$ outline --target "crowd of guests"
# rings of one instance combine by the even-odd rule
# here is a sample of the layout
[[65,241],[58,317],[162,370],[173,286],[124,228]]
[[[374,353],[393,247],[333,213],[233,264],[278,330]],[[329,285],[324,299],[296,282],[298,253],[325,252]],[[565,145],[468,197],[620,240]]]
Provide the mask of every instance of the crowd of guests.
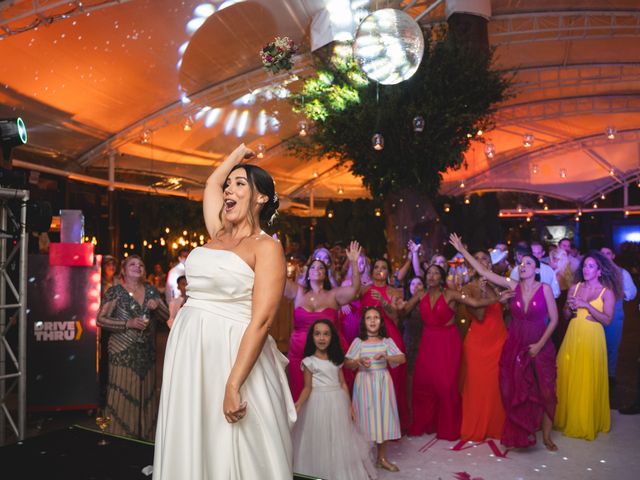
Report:
[[[591,440],[610,429],[610,394],[614,393],[618,350],[624,318],[622,302],[632,300],[638,292],[628,271],[614,264],[615,254],[609,246],[581,255],[567,238],[546,252],[542,242],[517,243],[511,256],[506,244],[470,251],[454,233],[449,240],[457,252],[450,260],[438,253],[431,255],[417,240],[408,242],[406,259],[394,270],[387,258],[369,258],[357,242],[317,248],[308,259],[290,254],[284,296],[293,301],[293,325],[288,347],[290,389],[299,415],[294,431],[294,470],[323,478],[358,479],[376,478],[374,466],[396,472],[399,467],[387,458],[386,443],[406,435],[435,434],[437,439],[469,441],[500,440],[505,447],[522,448],[534,445],[538,429],[547,450],[557,450],[551,434],[554,428],[568,436]],[[108,256],[103,259],[103,299],[97,321],[105,334],[105,413],[112,417],[111,432],[153,441],[156,415],[155,330],[161,321],[170,327],[187,296],[184,264],[189,251],[179,251],[177,262],[166,275],[158,264],[147,277],[142,259],[134,254],[124,260],[117,275],[117,260]],[[378,446],[375,464],[369,460],[370,444]],[[639,413],[636,404],[620,413]]]
[[[470,252],[455,233],[449,240],[457,252],[450,260],[439,254],[430,256],[418,242],[409,241],[405,262],[394,271],[386,258],[371,259],[355,244],[316,249],[306,262],[290,257],[298,268],[290,268],[285,295],[294,301],[294,319],[288,354],[291,391],[300,414],[294,442],[294,470],[326,478],[374,478],[362,449],[362,436],[377,445],[377,467],[396,472],[399,467],[386,458],[385,443],[403,435],[435,434],[438,439],[476,442],[494,438],[510,449],[534,446],[537,432],[542,430],[542,441],[547,450],[556,451],[553,428],[567,436],[589,440],[610,429],[610,394],[614,397],[617,356],[624,318],[622,302],[632,300],[638,292],[628,271],[614,263],[614,253],[610,246],[580,254],[569,239],[562,239],[547,252],[541,242],[515,244],[511,260],[506,244]],[[328,410],[344,404],[335,424],[326,417]],[[335,432],[342,440],[323,443],[324,431]],[[356,421],[355,431],[343,425],[350,413]],[[620,409],[620,413],[638,413],[637,405]],[[330,399],[326,391],[330,384],[336,398]]]

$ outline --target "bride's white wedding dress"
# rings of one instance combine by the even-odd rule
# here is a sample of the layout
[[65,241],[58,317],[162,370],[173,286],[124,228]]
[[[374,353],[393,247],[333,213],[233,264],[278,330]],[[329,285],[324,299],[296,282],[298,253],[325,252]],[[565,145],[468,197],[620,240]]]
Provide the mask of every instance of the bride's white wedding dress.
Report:
[[226,382],[237,353],[244,332],[251,318],[252,295],[254,272],[238,255],[230,251],[198,247],[191,252],[186,263],[188,300],[177,315],[169,336],[165,357],[162,388],[156,435],[153,479],[158,480],[252,480],[257,479],[290,480],[292,476],[292,456],[291,431],[296,415],[285,372],[286,358],[278,351],[274,340],[269,336],[258,359],[241,390],[242,400],[248,403],[246,416],[236,424],[228,424],[223,414],[223,401]]

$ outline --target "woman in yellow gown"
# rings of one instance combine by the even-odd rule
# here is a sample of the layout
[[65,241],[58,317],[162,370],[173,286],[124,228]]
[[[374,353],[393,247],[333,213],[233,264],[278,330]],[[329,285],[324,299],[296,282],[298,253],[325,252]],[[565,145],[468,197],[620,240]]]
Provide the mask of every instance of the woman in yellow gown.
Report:
[[608,388],[607,357],[606,343],[603,325],[608,325],[611,320],[616,299],[621,293],[621,285],[618,270],[608,259],[598,252],[592,251],[583,260],[577,274],[580,281],[570,288],[564,312],[567,317],[572,316],[557,357],[557,403],[554,426],[566,436],[593,440],[599,432],[608,432],[610,428],[610,412]]

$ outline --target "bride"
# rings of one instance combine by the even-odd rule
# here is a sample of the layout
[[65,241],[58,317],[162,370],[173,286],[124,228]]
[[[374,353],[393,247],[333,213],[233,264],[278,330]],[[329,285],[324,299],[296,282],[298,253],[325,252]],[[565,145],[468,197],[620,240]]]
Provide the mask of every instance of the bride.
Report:
[[268,334],[281,298],[285,282],[286,265],[281,244],[260,229],[276,212],[279,204],[272,177],[260,167],[240,164],[243,159],[253,156],[253,152],[241,143],[207,179],[203,200],[204,218],[211,242],[193,250],[186,261],[187,293],[188,299],[176,318],[169,336],[165,358],[154,458],[154,480],[197,479],[246,479],[255,478],[292,479],[292,449],[290,431],[296,416],[285,373],[286,359],[277,349],[274,341]]

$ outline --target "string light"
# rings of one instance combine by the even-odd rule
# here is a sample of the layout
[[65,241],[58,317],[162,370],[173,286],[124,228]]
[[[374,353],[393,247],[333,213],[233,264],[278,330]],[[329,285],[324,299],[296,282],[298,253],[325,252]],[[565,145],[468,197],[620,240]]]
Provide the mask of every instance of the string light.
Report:
[[313,178],[318,178],[318,172],[317,170],[313,170]]
[[465,184],[464,180],[461,180],[459,187],[460,189],[464,189],[465,188]]
[[532,167],[532,174],[534,174],[534,175],[539,173],[539,166],[537,164],[533,164]]
[[375,208],[374,210],[374,214],[376,217],[380,217],[381,215],[381,209],[379,208]]
[[529,148],[533,145],[534,141],[535,138],[533,134],[529,133],[525,133],[523,136],[523,145],[525,148]]
[[543,204],[544,203],[544,199],[543,196],[539,195],[537,200],[539,204]]
[[192,125],[193,127],[194,122],[191,116],[189,115],[184,119],[183,126],[183,131],[187,132],[192,130]]
[[606,198],[606,196],[604,192],[602,194],[601,192],[600,198],[601,200],[605,200]]
[[445,213],[449,213],[450,211],[450,204],[446,203],[444,205],[444,209],[443,209]]
[[593,209],[597,209],[598,208],[598,204],[597,202],[593,202],[592,207]]
[[343,194],[344,192],[343,187],[341,186],[339,186],[337,192],[338,190],[338,194]]
[[256,157],[260,159],[263,158],[264,158],[264,156],[266,149],[265,145],[261,143],[262,144],[258,144],[256,148]]
[[470,198],[469,196],[465,196],[464,201],[464,202],[466,205],[470,204]]
[[615,139],[616,131],[615,127],[611,126],[608,126],[605,130],[605,134],[607,138],[607,139],[611,140]]
[[485,155],[488,159],[493,159],[495,155],[495,147],[493,143],[489,142],[485,145],[484,149]]
[[303,137],[307,135],[308,126],[306,121],[301,120],[303,121],[299,121],[298,124],[299,135]]
[[564,179],[565,178],[567,177],[567,174],[565,169],[560,169],[560,177]]
[[333,210],[329,209],[331,210],[327,210],[327,216],[329,219],[333,218],[334,214]]

